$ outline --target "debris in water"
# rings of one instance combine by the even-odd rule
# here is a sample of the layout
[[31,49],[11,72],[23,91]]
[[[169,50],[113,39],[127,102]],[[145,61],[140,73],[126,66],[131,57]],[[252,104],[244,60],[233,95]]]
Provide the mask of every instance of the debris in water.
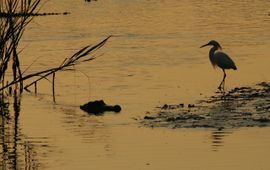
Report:
[[193,104],[188,104],[188,108],[192,108],[196,106]]
[[174,109],[183,108],[184,106],[184,104],[182,103],[178,104],[173,104],[167,105],[169,104],[165,104],[161,107],[157,107],[162,109],[164,110],[169,109]]
[[153,119],[151,120],[155,119],[155,117],[147,116],[145,116],[144,119]]

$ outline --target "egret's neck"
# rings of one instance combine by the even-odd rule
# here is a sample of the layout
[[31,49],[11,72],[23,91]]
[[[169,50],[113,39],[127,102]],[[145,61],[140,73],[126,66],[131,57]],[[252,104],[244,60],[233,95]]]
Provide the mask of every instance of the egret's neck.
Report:
[[214,57],[215,51],[219,50],[217,49],[219,48],[215,46],[211,48],[209,52],[209,56],[210,60],[212,63],[213,65],[214,63]]

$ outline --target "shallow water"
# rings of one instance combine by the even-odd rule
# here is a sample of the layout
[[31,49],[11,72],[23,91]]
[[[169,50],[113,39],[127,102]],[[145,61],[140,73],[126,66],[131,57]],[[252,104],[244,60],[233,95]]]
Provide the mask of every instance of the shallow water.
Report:
[[[114,35],[103,48],[96,52],[97,59],[77,66],[75,71],[67,71],[56,74],[56,103],[52,102],[51,85],[47,80],[38,85],[38,95],[25,92],[15,103],[19,102],[19,115],[14,113],[14,97],[9,97],[11,119],[2,118],[1,169],[161,169],[269,169],[268,159],[270,155],[269,128],[253,128],[227,129],[220,131],[213,129],[179,129],[175,130],[163,128],[151,129],[142,126],[135,120],[144,116],[146,111],[153,111],[156,107],[166,103],[191,103],[213,95],[222,77],[222,71],[213,69],[208,58],[208,48],[198,48],[213,38],[221,43],[223,50],[231,56],[239,69],[235,71],[228,71],[226,89],[255,84],[262,81],[269,82],[270,27],[269,2],[264,0],[239,2],[229,1],[224,2],[210,1],[154,1],[138,0],[134,1],[112,0],[101,0],[88,3],[82,1],[55,0],[46,2],[40,11],[45,12],[71,12],[71,15],[38,17],[28,26],[20,46],[23,71],[30,63],[34,63],[27,73],[33,72],[59,65],[63,59],[70,56],[83,46],[97,43],[109,35]],[[102,116],[92,116],[80,110],[78,106],[91,100],[102,99],[109,104],[120,104],[123,110],[119,114],[109,113]]]

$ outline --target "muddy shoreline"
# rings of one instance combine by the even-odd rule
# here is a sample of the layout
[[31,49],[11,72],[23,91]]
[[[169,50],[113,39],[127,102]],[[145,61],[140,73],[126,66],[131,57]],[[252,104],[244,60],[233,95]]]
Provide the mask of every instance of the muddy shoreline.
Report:
[[186,105],[182,103],[178,104],[165,104],[162,106],[158,107],[158,111],[154,113],[146,113],[141,123],[145,126],[150,127],[157,127],[180,128],[212,128],[219,129],[230,128],[253,127],[264,127],[270,125],[270,82],[261,82],[254,86],[240,87],[235,88],[225,93],[219,93],[204,100],[200,100],[195,103],[197,104],[190,104]]

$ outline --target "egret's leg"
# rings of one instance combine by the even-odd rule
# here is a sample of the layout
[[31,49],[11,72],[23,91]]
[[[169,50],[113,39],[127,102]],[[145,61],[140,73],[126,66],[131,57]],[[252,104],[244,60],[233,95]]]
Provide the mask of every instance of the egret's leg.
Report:
[[224,74],[223,78],[218,88],[220,90],[224,90],[225,83],[226,73],[224,69],[222,69]]
[[223,80],[223,87],[222,87],[224,91],[225,86],[225,83],[226,73],[224,69],[223,70],[224,75]]

